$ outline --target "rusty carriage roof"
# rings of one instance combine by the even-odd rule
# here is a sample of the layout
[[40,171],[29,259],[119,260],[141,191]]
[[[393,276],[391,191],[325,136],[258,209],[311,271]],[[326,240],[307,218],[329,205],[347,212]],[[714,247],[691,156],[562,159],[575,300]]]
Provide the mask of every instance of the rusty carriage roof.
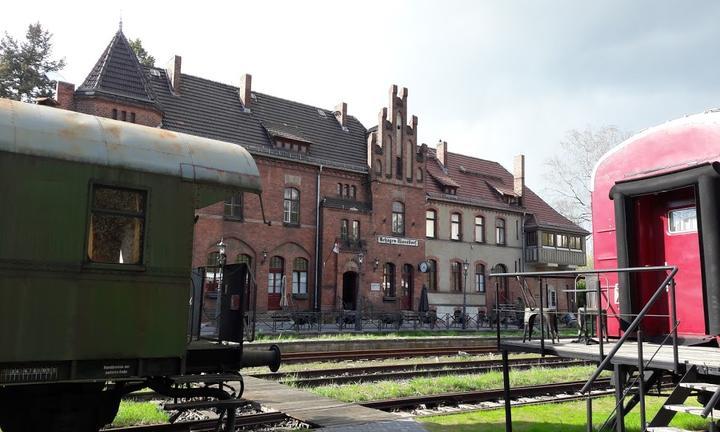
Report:
[[238,188],[248,192],[261,193],[261,187],[258,169],[252,156],[240,145],[154,128],[68,111],[0,98],[0,152],[16,153],[178,177],[186,181]]

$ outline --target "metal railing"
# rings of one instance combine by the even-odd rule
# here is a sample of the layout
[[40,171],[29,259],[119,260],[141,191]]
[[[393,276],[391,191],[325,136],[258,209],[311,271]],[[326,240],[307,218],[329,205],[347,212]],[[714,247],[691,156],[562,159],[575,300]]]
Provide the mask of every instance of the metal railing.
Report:
[[[490,274],[490,278],[495,278],[496,296],[499,296],[500,278],[516,277],[521,278],[537,278],[539,282],[539,300],[538,314],[540,321],[540,353],[545,354],[545,332],[546,310],[543,299],[543,293],[547,285],[543,286],[543,280],[558,278],[597,275],[597,286],[593,289],[585,289],[586,293],[596,292],[597,314],[597,324],[596,329],[599,347],[599,364],[581,390],[582,393],[587,395],[587,423],[588,431],[592,431],[592,397],[590,392],[595,381],[603,371],[607,369],[618,352],[626,341],[633,336],[637,338],[638,352],[637,356],[638,370],[644,371],[651,363],[668,338],[672,338],[673,368],[677,374],[680,369],[678,346],[678,323],[676,315],[675,276],[678,270],[676,266],[650,266],[640,267],[579,271],[531,272],[498,273]],[[603,291],[607,291],[610,287],[602,288],[600,274],[640,273],[649,272],[669,272],[637,314],[627,313],[603,314]],[[643,333],[640,327],[643,319],[650,316],[655,317],[667,317],[670,321],[670,330],[650,359],[646,363],[643,351]],[[623,333],[605,356],[604,350],[602,321],[604,317],[611,318],[633,318],[632,322],[623,329]],[[669,315],[649,314],[649,312],[662,296],[665,291],[668,295]],[[617,412],[616,421],[622,421],[624,405],[624,399],[628,392],[616,389],[618,401],[613,412],[603,425]],[[644,396],[644,376],[639,374],[639,391],[640,415],[642,422],[642,431],[646,426],[644,422],[646,415]],[[506,431],[512,431],[509,394],[505,401],[506,417]],[[501,331],[497,325],[497,344],[501,348]],[[521,281],[521,289],[528,290],[528,285]],[[619,375],[615,387],[623,383]]]

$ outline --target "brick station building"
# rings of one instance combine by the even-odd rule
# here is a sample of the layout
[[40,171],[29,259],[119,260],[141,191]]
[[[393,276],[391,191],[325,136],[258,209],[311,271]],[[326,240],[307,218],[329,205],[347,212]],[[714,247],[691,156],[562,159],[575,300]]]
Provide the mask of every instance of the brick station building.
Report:
[[[497,301],[478,287],[491,269],[520,270],[529,262],[559,268],[584,264],[584,231],[564,218],[522,184],[521,192],[512,194],[514,178],[498,164],[448,152],[444,142],[436,150],[418,142],[418,119],[408,112],[408,89],[391,86],[388,104],[379,111],[377,124],[368,129],[347,112],[347,103],[341,102],[334,109],[318,108],[253,90],[251,75],[243,75],[237,87],[182,73],[182,59],[176,55],[166,68],[141,66],[123,33],[119,29],[81,86],[59,82],[54,103],[61,108],[236,143],[246,148],[256,160],[263,184],[262,203],[256,195],[238,194],[197,212],[193,253],[193,266],[216,265],[219,240],[224,240],[228,262],[247,262],[258,284],[257,310],[312,310],[355,309],[359,300],[362,307],[380,311],[417,310],[422,286],[429,286],[431,307],[443,312],[458,309],[458,273],[449,273],[455,264],[469,259],[473,272],[467,288],[476,311]],[[460,212],[468,222],[478,214],[503,215],[505,226],[516,230],[502,242],[473,239],[469,223],[461,229],[469,232],[458,236],[450,219]],[[580,236],[582,260],[550,262],[538,253],[538,240],[543,234]],[[503,301],[519,294],[509,281]],[[432,263],[428,273],[420,271],[422,263]],[[430,231],[431,224],[443,225]],[[484,192],[477,196],[479,184]]]

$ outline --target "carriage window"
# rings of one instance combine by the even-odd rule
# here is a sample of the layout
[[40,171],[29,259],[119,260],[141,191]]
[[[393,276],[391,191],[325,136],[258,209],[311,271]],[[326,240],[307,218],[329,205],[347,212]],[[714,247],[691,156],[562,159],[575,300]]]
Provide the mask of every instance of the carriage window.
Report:
[[94,186],[92,193],[92,202],[90,223],[88,239],[88,257],[91,262],[121,264],[138,264],[142,262],[143,239],[146,205],[146,192],[137,190],[124,189],[101,186]]
[[668,224],[669,232],[674,233],[697,232],[697,223],[696,208],[692,207],[693,208],[688,208],[673,210],[669,211]]

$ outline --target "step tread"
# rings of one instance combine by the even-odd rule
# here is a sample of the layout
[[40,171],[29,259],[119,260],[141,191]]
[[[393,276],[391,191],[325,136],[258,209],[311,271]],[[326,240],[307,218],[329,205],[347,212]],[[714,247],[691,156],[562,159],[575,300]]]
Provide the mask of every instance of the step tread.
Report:
[[[669,405],[664,405],[664,408],[673,411],[686,413],[694,415],[700,416],[704,409],[704,407],[700,406],[691,406],[676,404],[678,405],[671,404]],[[720,410],[713,410],[711,414],[714,418],[720,417]]]
[[674,427],[663,426],[661,427],[650,427],[646,428],[646,432],[691,432],[691,431]]
[[695,382],[685,382],[680,384],[681,387],[710,392],[714,393],[716,391],[720,388],[720,385],[707,383]]

